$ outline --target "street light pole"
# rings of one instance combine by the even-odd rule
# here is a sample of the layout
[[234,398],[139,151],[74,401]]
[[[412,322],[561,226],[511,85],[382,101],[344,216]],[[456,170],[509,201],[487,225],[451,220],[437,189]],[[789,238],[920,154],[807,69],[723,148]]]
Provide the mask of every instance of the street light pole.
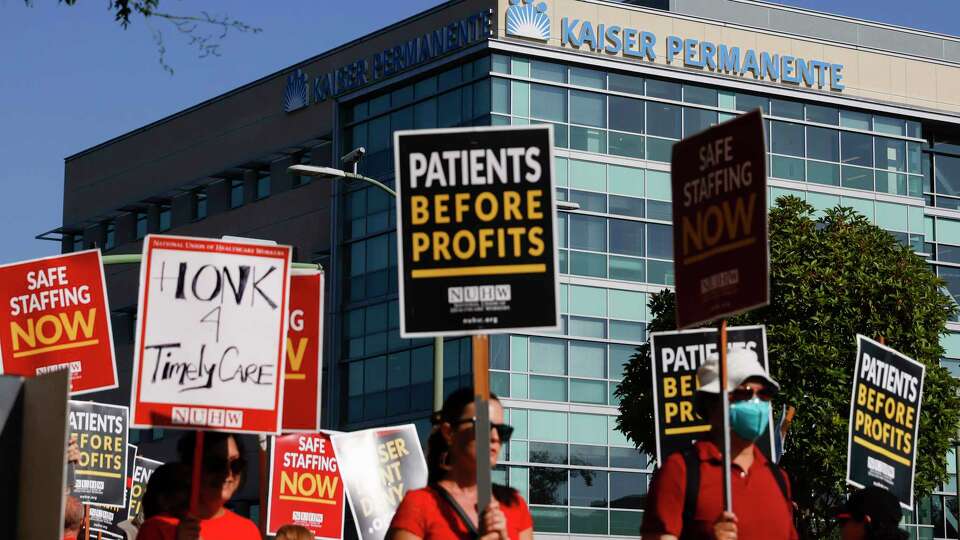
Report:
[[[323,178],[355,180],[366,182],[384,191],[393,197],[397,197],[396,191],[377,180],[366,176],[360,175],[357,171],[359,161],[366,153],[365,148],[360,147],[353,150],[341,158],[342,163],[351,165],[352,172],[347,172],[343,170],[330,167],[322,167],[298,164],[287,167],[289,173]],[[434,363],[433,411],[438,412],[442,409],[444,397],[443,385],[444,375],[444,344],[443,337],[437,336],[434,340]]]

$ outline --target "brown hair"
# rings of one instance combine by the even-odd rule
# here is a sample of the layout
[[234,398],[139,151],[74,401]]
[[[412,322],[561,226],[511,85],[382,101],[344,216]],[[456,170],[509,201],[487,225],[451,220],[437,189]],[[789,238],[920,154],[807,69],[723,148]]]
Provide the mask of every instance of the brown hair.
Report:
[[306,528],[300,525],[288,524],[279,528],[275,536],[276,540],[314,540],[315,536]]

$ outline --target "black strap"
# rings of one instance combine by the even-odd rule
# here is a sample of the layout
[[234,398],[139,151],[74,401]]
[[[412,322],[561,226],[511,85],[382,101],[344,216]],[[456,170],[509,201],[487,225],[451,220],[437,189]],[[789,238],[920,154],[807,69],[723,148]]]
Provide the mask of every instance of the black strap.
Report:
[[768,460],[767,464],[787,504],[791,517],[793,516],[793,503],[789,495],[783,471],[777,464]]
[[431,484],[430,487],[441,496],[458,515],[466,526],[471,539],[476,539],[480,537],[479,531],[472,521],[460,505],[448,491],[438,484]]
[[686,482],[682,517],[684,525],[694,521],[697,505],[700,483],[700,462],[697,450],[695,446],[691,446],[681,451],[686,468]]

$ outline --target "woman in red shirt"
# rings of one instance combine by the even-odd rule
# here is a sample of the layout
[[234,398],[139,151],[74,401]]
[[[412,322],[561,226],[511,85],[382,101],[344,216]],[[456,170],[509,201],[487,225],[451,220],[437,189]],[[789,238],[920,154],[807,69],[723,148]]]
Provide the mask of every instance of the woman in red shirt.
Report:
[[[428,442],[428,487],[408,492],[395,513],[387,536],[388,540],[456,540],[470,538],[486,540],[532,540],[533,521],[526,503],[516,490],[504,486],[494,485],[493,490],[494,497],[486,511],[478,516],[477,505],[475,423],[476,421],[473,388],[461,388],[447,398]],[[514,428],[503,423],[503,409],[497,397],[491,394],[489,409],[491,425],[490,466],[495,467],[501,445],[509,440]]]
[[[140,528],[137,536],[138,540],[183,540],[187,539],[218,540],[261,540],[257,526],[251,521],[227,509],[223,506],[241,486],[245,471],[242,447],[237,438],[231,434],[215,432],[206,432],[204,438],[202,473],[197,514],[193,516],[162,513],[147,519]],[[196,432],[189,432],[177,442],[181,463],[191,464],[196,440]]]

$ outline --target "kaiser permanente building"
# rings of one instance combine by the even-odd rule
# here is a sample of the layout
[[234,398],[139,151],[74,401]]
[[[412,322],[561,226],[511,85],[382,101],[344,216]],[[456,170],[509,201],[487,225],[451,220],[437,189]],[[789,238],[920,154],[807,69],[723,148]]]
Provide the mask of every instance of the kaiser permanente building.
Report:
[[[325,425],[342,430],[413,421],[425,432],[431,407],[432,341],[399,339],[393,201],[373,187],[287,175],[286,168],[295,163],[340,166],[337,157],[360,145],[368,149],[359,172],[392,183],[392,132],[399,129],[549,123],[555,128],[558,197],[575,205],[559,214],[563,328],[559,333],[503,336],[493,339],[491,381],[517,430],[496,479],[520,489],[530,502],[539,536],[638,536],[650,465],[614,427],[618,404],[613,392],[634,347],[646,340],[647,295],[673,284],[669,160],[674,141],[759,106],[768,117],[771,198],[794,194],[821,210],[839,204],[852,206],[928,260],[955,298],[960,296],[960,39],[751,0],[650,0],[619,3],[591,0],[464,0],[447,3],[66,159],[63,225],[43,237],[61,240],[65,252],[95,244],[112,253],[139,252],[139,239],[149,232],[213,236],[229,234],[273,239],[296,247],[296,260],[320,262],[326,268]],[[910,519],[919,538],[958,538],[955,475],[940,493],[919,502]],[[138,269],[112,267],[108,280],[120,358],[129,359]],[[469,340],[448,338],[444,349],[447,391],[470,382]],[[960,376],[960,325],[952,323],[943,363]],[[143,432],[140,444],[168,448],[162,433]],[[124,402],[130,393],[124,388],[106,398]],[[129,360],[121,360],[121,379],[129,379]]]

